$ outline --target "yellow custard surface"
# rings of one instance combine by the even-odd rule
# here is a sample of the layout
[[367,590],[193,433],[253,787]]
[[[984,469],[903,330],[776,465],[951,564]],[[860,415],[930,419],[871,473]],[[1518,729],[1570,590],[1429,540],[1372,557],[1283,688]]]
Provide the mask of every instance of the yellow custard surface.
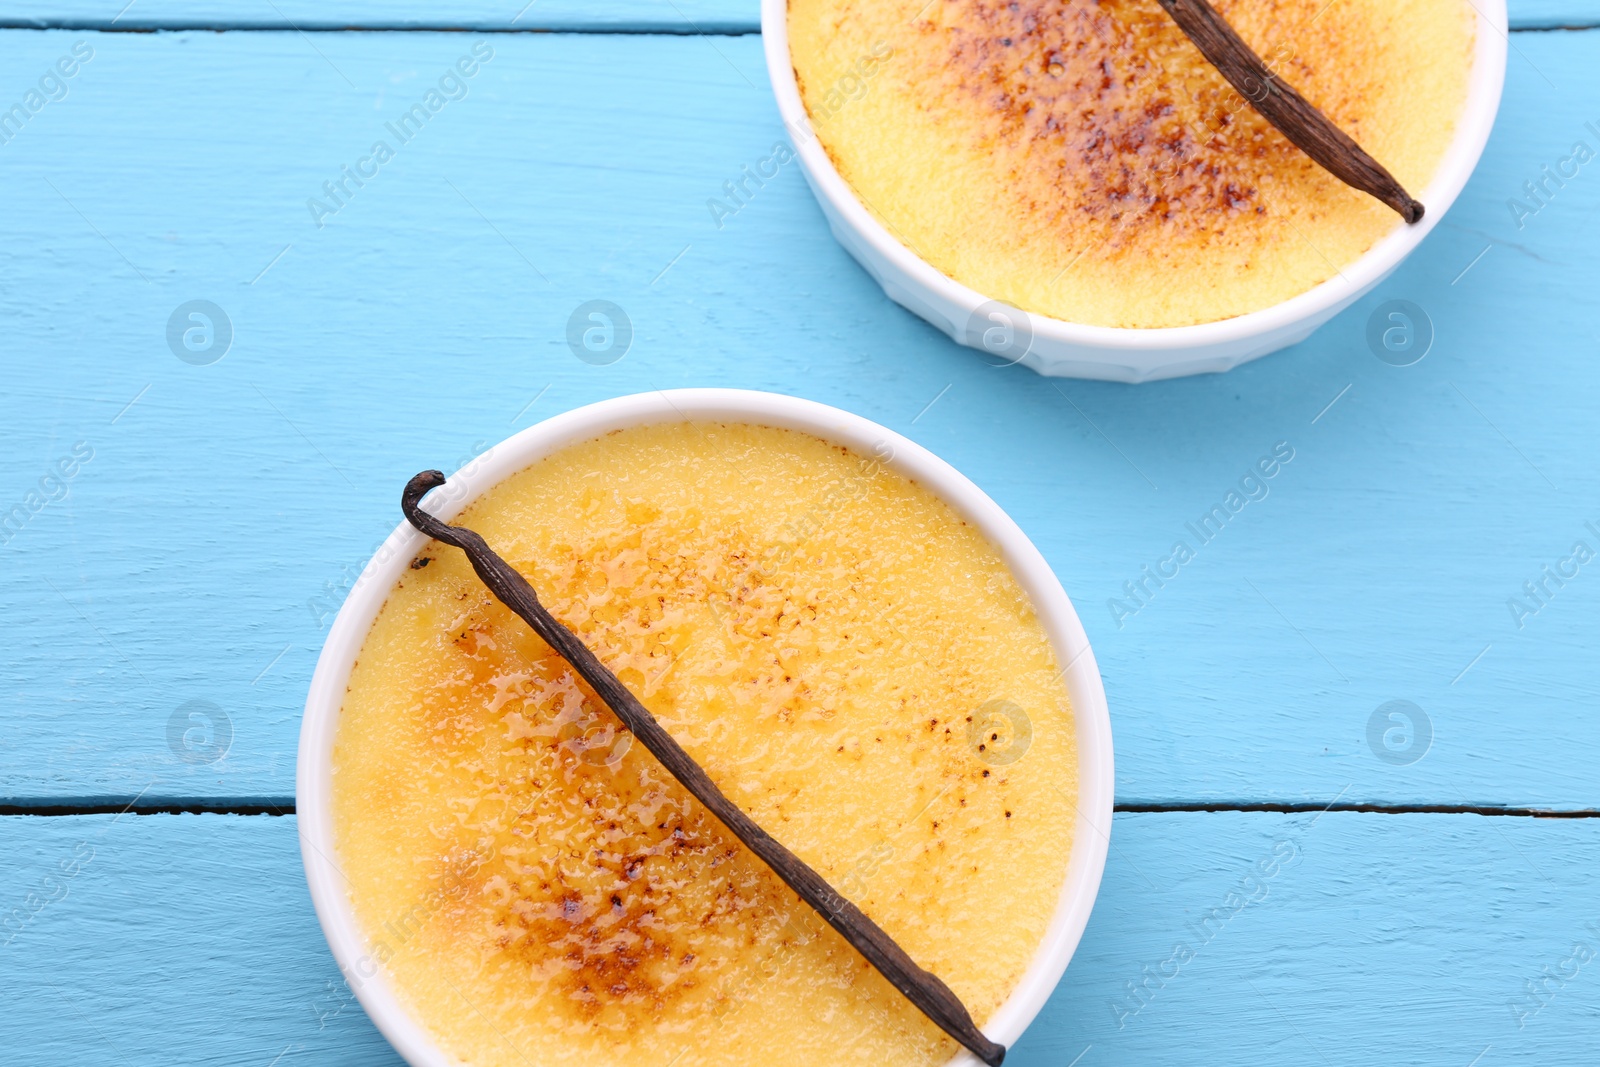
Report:
[[[794,71],[814,130],[838,171],[888,232],[943,273],[992,299],[1069,322],[1112,327],[1174,327],[1221,320],[1273,306],[1329,280],[1403,223],[1393,210],[1326,173],[1255,112],[1208,63],[1156,0],[789,0],[788,30]],[[1468,0],[1213,0],[1213,5],[1279,78],[1296,89],[1420,197],[1447,151],[1468,92],[1476,28]]]
[[[798,432],[743,424],[680,422],[625,430],[559,451],[493,487],[454,521],[480,531],[654,714],[731,799],[860,907],[962,998],[980,1025],[1002,1004],[1033,959],[1058,903],[1072,845],[1078,775],[1072,714],[1057,658],[1029,602],[995,549],[942,501],[883,462]],[[485,590],[459,551],[432,542],[405,572],[372,625],[350,679],[334,744],[333,801],[337,858],[368,946],[357,972],[381,973],[442,1049],[469,1065],[802,1065],[943,1063],[958,1049],[676,783],[542,641]]]

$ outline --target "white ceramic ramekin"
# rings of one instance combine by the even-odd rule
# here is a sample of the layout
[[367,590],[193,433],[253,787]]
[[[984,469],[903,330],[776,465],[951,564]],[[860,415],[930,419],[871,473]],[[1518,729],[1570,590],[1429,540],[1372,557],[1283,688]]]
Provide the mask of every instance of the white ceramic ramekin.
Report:
[[1135,382],[1222,371],[1296,343],[1372,289],[1397,266],[1444,216],[1477,164],[1496,116],[1504,81],[1507,47],[1506,0],[1470,0],[1478,13],[1475,54],[1468,95],[1453,140],[1431,183],[1417,195],[1427,208],[1423,220],[1412,226],[1401,224],[1333,278],[1276,306],[1222,321],[1184,327],[1141,329],[1089,326],[1028,313],[1000,304],[948,277],[909,250],[865,209],[816,138],[798,91],[787,35],[787,0],[762,0],[762,29],[766,61],[780,113],[806,177],[837,239],[893,299],[963,345],[988,351],[996,365],[1020,363],[1044,375]]
[[[771,393],[723,389],[687,389],[617,398],[580,408],[536,424],[485,452],[427,499],[428,510],[448,520],[486,489],[556,450],[621,428],[688,419],[754,423],[804,431],[884,460],[889,466],[928,487],[989,538],[1029,596],[1062,664],[1074,712],[1079,763],[1078,811],[1068,872],[1054,917],[1024,978],[983,1030],[992,1038],[1010,1046],[1039,1011],[1061,976],[1084,930],[1099,886],[1109,842],[1113,792],[1112,741],[1106,700],[1095,659],[1071,603],[1045,560],[1018,527],[987,495],[945,462],[912,441],[866,419],[818,403]],[[377,1027],[413,1067],[445,1067],[452,1062],[399,1003],[359,929],[338,864],[330,805],[332,750],[340,710],[353,663],[380,607],[427,539],[403,522],[389,537],[352,588],[326,639],[308,694],[298,754],[296,802],[302,853],[311,895],[324,932],[345,979]],[[954,1063],[978,1063],[965,1052]],[[397,514],[402,485],[393,487]]]

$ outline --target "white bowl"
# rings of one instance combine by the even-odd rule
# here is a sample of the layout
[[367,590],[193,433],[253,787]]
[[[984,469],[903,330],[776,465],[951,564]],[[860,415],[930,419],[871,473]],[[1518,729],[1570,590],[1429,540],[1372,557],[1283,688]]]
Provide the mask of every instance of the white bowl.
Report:
[[[622,397],[582,407],[537,424],[486,451],[428,498],[428,510],[448,520],[485,490],[554,451],[621,428],[686,419],[753,423],[808,432],[864,454],[886,456],[887,465],[928,487],[981,531],[998,549],[1032,603],[1062,663],[1075,718],[1079,767],[1078,815],[1069,867],[1053,919],[1023,979],[983,1030],[992,1038],[1010,1046],[1039,1011],[1061,976],[1084,930],[1099,886],[1109,842],[1113,797],[1112,741],[1106,701],[1095,659],[1074,609],[1048,564],[1019,528],[988,496],[952,467],[912,441],[866,419],[818,403],[771,393],[724,389],[687,389]],[[328,635],[309,689],[298,754],[296,803],[303,858],[312,899],[328,942],[346,980],[379,1030],[413,1067],[444,1067],[452,1062],[400,1004],[364,941],[338,866],[331,810],[332,746],[350,671],[376,614],[427,538],[403,522],[388,538],[352,588]],[[965,1051],[954,1062],[978,1063]],[[398,513],[401,484],[395,483],[394,502]]]
[[1089,326],[1025,312],[996,302],[952,279],[909,250],[866,210],[818,142],[800,97],[787,38],[787,0],[762,0],[762,31],[767,66],[780,113],[806,177],[837,239],[882,287],[887,296],[964,345],[984,350],[983,336],[998,324],[1001,347],[988,349],[1009,364],[1018,362],[1044,375],[1135,382],[1222,371],[1296,343],[1376,286],[1415,248],[1446,213],[1475,168],[1493,125],[1503,87],[1508,40],[1505,0],[1471,0],[1478,14],[1475,55],[1467,99],[1452,141],[1430,184],[1419,195],[1427,213],[1416,225],[1400,225],[1334,278],[1275,306],[1224,320],[1192,326],[1142,329]]

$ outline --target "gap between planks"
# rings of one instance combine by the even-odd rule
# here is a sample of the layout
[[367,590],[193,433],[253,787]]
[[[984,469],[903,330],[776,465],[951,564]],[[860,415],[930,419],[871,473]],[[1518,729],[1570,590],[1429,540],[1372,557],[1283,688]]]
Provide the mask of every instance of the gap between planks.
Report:
[[[494,25],[479,26],[444,23],[395,23],[378,22],[331,25],[303,24],[234,23],[177,19],[146,23],[131,22],[119,25],[104,19],[0,19],[0,31],[65,31],[134,34],[193,32],[236,33],[459,33],[509,35],[558,34],[606,36],[718,37],[760,36],[760,24],[660,26],[587,26],[521,27]],[[1546,24],[1535,22],[1520,24],[1513,19],[1508,28],[1513,33],[1585,32],[1600,28],[1600,15],[1591,21]]]
[[357,23],[340,25],[240,23],[176,20],[145,24],[134,23],[117,25],[105,20],[90,19],[31,20],[0,18],[0,31],[70,31],[127,34],[149,34],[187,32],[241,33],[444,33],[518,35],[557,34],[605,36],[726,37],[760,36],[759,24],[670,26],[602,26],[542,27],[480,26],[440,23]]
[[[1245,802],[1244,803],[1206,802],[1130,803],[1114,805],[1114,812],[1121,814],[1209,813],[1216,812],[1300,814],[1339,812],[1387,815],[1450,815],[1469,814],[1493,817],[1572,819],[1600,818],[1600,809],[1550,809],[1468,805],[1340,803],[1330,804]],[[0,803],[0,817],[63,817],[114,814],[148,815],[209,814],[245,816],[283,816],[296,814],[295,804],[226,799],[157,800],[145,803],[130,803],[126,800],[95,798],[73,803]]]

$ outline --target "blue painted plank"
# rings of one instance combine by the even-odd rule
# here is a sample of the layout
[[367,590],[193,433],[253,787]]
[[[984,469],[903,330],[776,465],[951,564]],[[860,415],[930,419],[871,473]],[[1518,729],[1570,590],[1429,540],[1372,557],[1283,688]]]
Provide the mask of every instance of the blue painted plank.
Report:
[[[1591,873],[1600,862],[1600,821],[1421,815],[1127,814],[1116,818],[1104,885],[1083,942],[1061,986],[1007,1060],[1025,1067],[1192,1064],[1197,1062],[1439,1065],[1453,1067],[1572,1062],[1574,1051],[1600,1045],[1600,927],[1592,910]],[[22,1066],[74,1063],[233,1065],[398,1064],[340,980],[304,889],[293,817],[108,816],[0,819],[0,847],[11,860],[0,874],[0,904],[27,912],[1,935],[9,990],[0,1028],[8,1062]]]
[[[448,12],[421,0],[342,0],[336,4],[314,0],[281,0],[277,3],[218,0],[109,0],[8,0],[0,5],[0,25],[138,30],[202,28],[403,29],[549,30],[741,33],[759,30],[759,0],[609,0],[603,6],[575,0],[512,0],[453,4]],[[1600,4],[1593,0],[1509,0],[1509,21],[1514,30],[1600,25]]]
[[1600,24],[1600,6],[1592,0],[1508,0],[1508,20],[1512,29],[1547,29],[1567,27],[1590,27]]
[[[984,486],[1038,543],[1081,610],[1105,676],[1118,744],[1118,799],[1126,803],[1312,801],[1600,807],[1595,563],[1558,586],[1543,576],[1581,540],[1600,550],[1596,441],[1600,164],[1589,164],[1519,223],[1507,203],[1600,125],[1600,32],[1518,34],[1502,116],[1480,171],[1434,237],[1377,293],[1297,348],[1222,376],[1127,388],[993,369],[888,302],[832,240],[801,177],[788,167],[719,227],[706,204],[782,138],[755,38],[427,34],[109,34],[0,32],[4,70],[44,73],[81,41],[94,55],[0,152],[0,302],[10,359],[0,410],[0,514],[23,505],[23,525],[2,545],[0,787],[14,801],[190,797],[288,799],[300,708],[331,606],[396,518],[396,490],[417,469],[455,464],[530,421],[603,397],[674,385],[730,385],[793,392],[857,411],[921,440]],[[622,304],[637,330],[632,351],[609,367],[580,362],[564,342],[568,316],[593,297]],[[1398,297],[1426,308],[1435,340],[1421,363],[1397,368],[1376,359],[1364,341],[1369,315]],[[200,298],[223,306],[234,331],[226,357],[202,367],[175,356],[165,332],[175,310]],[[1281,441],[1296,457],[1208,544],[1186,530]],[[388,128],[478,43],[495,52],[419,134],[402,144]],[[382,139],[396,153],[317,226],[308,204]],[[1197,557],[1135,606],[1123,591],[1183,538]],[[1382,706],[1410,700],[1427,719],[1426,745]],[[230,725],[226,756],[205,732],[207,704]],[[1519,619],[1507,604],[1528,581],[1546,584]],[[94,450],[63,484],[51,475],[75,448]]]
[[[132,5],[123,0],[8,0],[0,5],[0,25],[46,28],[60,27],[128,30],[205,28],[330,30],[361,29],[636,32],[733,34],[759,31],[759,0],[608,0],[603,4],[573,0],[476,0],[444,6],[419,0],[343,0],[333,3],[310,0],[244,0],[142,0]],[[1591,0],[1532,0],[1541,3],[1563,3],[1575,10]]]

